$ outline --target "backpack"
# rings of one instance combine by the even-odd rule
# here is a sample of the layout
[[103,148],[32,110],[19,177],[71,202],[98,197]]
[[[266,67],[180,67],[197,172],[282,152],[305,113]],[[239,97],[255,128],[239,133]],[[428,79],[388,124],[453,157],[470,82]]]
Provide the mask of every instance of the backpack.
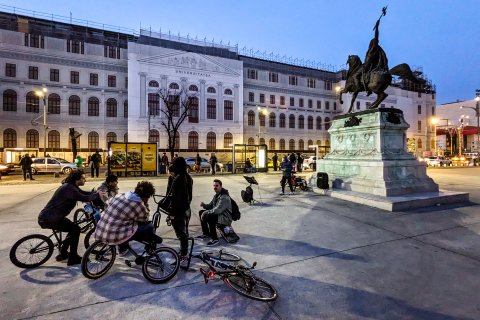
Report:
[[233,221],[236,221],[240,219],[241,217],[241,211],[240,213],[239,208],[236,202],[230,196],[232,209],[231,216]]
[[253,200],[253,190],[249,185],[248,187],[247,185],[246,190],[242,190],[241,193],[242,200],[247,203],[251,204],[251,203]]

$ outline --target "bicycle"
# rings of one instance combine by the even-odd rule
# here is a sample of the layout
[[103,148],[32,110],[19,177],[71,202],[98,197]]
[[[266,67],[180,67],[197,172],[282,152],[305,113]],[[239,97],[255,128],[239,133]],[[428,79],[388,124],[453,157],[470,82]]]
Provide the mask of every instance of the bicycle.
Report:
[[296,176],[294,171],[293,173],[292,171],[291,179],[291,183],[293,190],[294,191],[295,191],[297,186],[303,191],[308,191],[308,186],[307,182],[304,178],[303,176]]
[[[215,256],[211,253],[203,251],[193,256],[203,261],[208,267],[208,271],[200,267],[200,271],[204,278],[205,283],[207,284],[209,280],[218,276],[231,288],[242,295],[252,299],[266,302],[276,300],[278,296],[276,289],[270,284],[264,280],[254,275],[252,271],[255,267],[257,263],[253,263],[252,267],[248,267],[236,264],[236,262],[241,261],[240,257],[234,254],[221,251]],[[220,271],[218,268],[224,269]]]
[[84,244],[85,248],[88,248],[91,244],[90,240],[92,236],[95,231],[96,225],[99,219],[100,219],[100,215],[103,210],[101,207],[97,206],[92,202],[86,202],[83,208],[77,209],[74,213],[74,223],[78,224],[81,229],[81,233],[85,233]]

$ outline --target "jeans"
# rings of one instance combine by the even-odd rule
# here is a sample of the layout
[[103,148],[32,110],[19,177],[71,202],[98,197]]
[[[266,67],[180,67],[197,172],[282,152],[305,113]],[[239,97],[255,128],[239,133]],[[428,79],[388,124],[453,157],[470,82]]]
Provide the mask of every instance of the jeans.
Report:
[[202,230],[203,234],[208,236],[213,240],[218,240],[217,232],[216,231],[216,227],[218,220],[218,215],[209,214],[203,221],[202,218],[203,213],[204,215],[205,210],[200,210],[199,215],[201,222]]
[[293,191],[293,187],[291,181],[291,176],[285,177],[287,176],[282,176],[281,183],[280,181],[282,189],[282,193],[284,193],[285,189],[286,182],[288,182],[289,187],[292,193]]
[[60,249],[61,254],[65,257],[68,253],[68,249],[70,246],[70,257],[74,257],[78,255],[77,251],[79,239],[81,231],[80,227],[76,224],[66,218],[62,218],[62,219],[54,223],[50,222],[38,222],[42,228],[48,228],[59,231],[64,232],[68,232],[68,233],[64,240]]
[[211,164],[211,172],[213,176],[215,173],[216,164]]
[[97,179],[99,175],[99,166],[97,166],[93,165],[91,168],[91,175],[92,179],[94,176],[94,174],[95,172]]
[[163,239],[155,234],[153,224],[150,222],[140,222],[139,221],[137,230],[132,237],[123,243],[118,245],[121,252],[128,248],[128,243],[129,241],[134,240],[140,242],[147,242],[151,243],[153,242],[157,243],[161,243]]
[[21,170],[23,171],[23,177],[25,181],[27,178],[27,172],[30,179],[31,180],[33,180],[32,171],[31,167],[29,168]]
[[189,223],[191,216],[191,211],[189,208],[185,213],[185,215],[181,215],[177,216],[172,220],[171,219],[172,226],[175,232],[177,237],[180,241],[180,255],[185,257],[188,253],[188,242],[189,234],[188,229]]

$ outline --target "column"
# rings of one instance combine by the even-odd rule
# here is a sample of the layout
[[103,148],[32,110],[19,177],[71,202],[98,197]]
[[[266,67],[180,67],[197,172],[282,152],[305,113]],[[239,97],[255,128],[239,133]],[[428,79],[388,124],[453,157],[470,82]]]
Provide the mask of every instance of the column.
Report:
[[217,121],[219,121],[223,122],[224,120],[224,115],[223,96],[223,83],[221,82],[217,82]]
[[146,111],[147,107],[146,100],[146,77],[147,73],[143,72],[141,72],[139,73],[140,77],[140,118],[142,118],[146,117]]
[[202,79],[201,81],[200,79],[200,87],[199,106],[199,120],[200,124],[202,122],[206,119],[206,97],[205,92],[206,94],[206,89],[205,87],[206,81]]
[[243,106],[240,106],[239,103],[239,86],[240,85],[236,84],[234,86],[234,98],[233,115],[233,119],[234,123],[239,123],[239,119],[242,117],[243,113],[241,114],[242,109],[243,111]]

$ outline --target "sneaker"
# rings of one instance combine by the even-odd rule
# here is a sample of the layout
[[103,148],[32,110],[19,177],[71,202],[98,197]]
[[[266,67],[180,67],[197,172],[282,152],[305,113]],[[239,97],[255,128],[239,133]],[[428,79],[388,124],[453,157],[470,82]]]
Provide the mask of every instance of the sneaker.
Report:
[[68,257],[68,253],[66,254],[61,254],[57,255],[55,259],[57,262],[61,262],[67,260],[69,256]]
[[202,234],[197,236],[194,238],[201,239],[206,239],[211,238],[207,235]]
[[294,195],[294,192],[290,192],[289,195]]
[[218,244],[219,242],[219,240],[217,239],[213,239],[207,243],[207,246],[214,246]]
[[77,256],[69,257],[67,264],[67,266],[70,266],[80,264],[82,259],[79,255],[75,255]]
[[286,193],[283,192],[279,193],[279,195],[286,195],[284,194]]
[[126,248],[122,250],[121,249],[119,245],[118,249],[118,253],[120,257],[125,257],[128,253],[128,249]]
[[188,256],[181,256],[180,259],[180,268],[184,269],[182,270],[187,270],[187,269],[189,263],[188,258]]

